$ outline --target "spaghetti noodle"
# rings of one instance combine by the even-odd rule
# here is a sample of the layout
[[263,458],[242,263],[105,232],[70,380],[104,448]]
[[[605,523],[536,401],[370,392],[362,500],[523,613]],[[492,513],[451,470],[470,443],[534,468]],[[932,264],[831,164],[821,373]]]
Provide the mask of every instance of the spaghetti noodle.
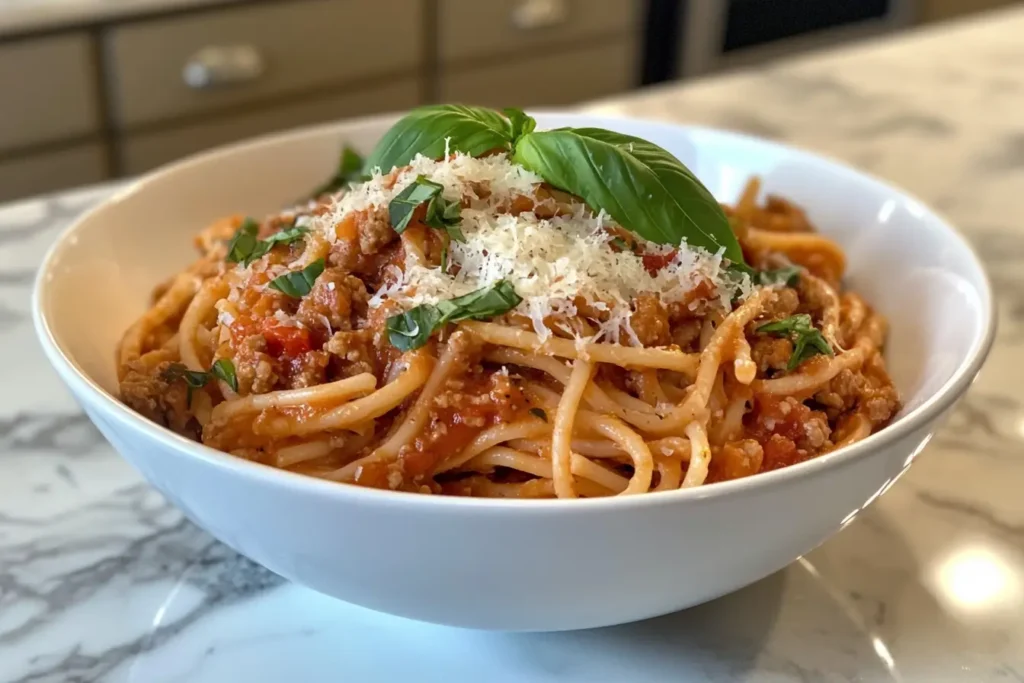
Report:
[[[838,245],[816,233],[801,210],[779,197],[759,203],[759,181],[751,180],[735,208],[724,207],[749,265],[761,273],[784,273],[775,280],[728,268],[720,253],[648,242],[536,178],[500,153],[475,159],[456,153],[438,161],[419,157],[413,163],[256,223],[236,217],[216,222],[197,239],[201,258],[159,290],[152,306],[125,334],[117,354],[122,400],[145,417],[218,449],[271,466],[346,483],[412,492],[527,498],[625,495],[699,486],[792,465],[860,440],[892,419],[900,404],[881,355],[886,322],[856,294],[839,288],[846,259]],[[413,207],[400,227],[387,207],[413,193],[418,182],[444,201]]]

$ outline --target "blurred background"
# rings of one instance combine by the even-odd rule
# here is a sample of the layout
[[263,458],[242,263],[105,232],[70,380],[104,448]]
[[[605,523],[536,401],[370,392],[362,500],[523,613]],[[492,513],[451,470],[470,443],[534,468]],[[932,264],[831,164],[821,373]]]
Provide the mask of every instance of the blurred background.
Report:
[[796,53],[1008,5],[1014,0],[0,0],[0,201],[144,172],[199,150],[267,132],[350,116],[403,109],[432,101],[527,107],[569,105],[671,80],[693,78],[742,65],[761,64]]

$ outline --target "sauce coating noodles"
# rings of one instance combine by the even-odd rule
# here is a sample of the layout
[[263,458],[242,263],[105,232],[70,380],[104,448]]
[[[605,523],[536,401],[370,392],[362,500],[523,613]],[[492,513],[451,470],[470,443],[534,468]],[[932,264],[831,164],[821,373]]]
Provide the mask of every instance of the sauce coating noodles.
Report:
[[[616,324],[599,302],[577,298],[545,314],[540,324],[521,309],[444,324],[421,347],[402,350],[391,343],[389,320],[411,307],[391,292],[417,293],[402,277],[414,266],[450,271],[451,236],[427,226],[420,208],[400,235],[393,228],[384,207],[372,203],[329,224],[327,233],[307,227],[328,216],[339,196],[329,196],[246,228],[240,216],[216,222],[196,239],[201,258],[158,290],[152,305],[125,334],[117,355],[122,400],[142,415],[212,447],[274,467],[350,484],[422,493],[523,498],[627,495],[699,486],[793,465],[857,441],[890,422],[900,403],[881,356],[886,323],[858,294],[840,288],[846,258],[837,244],[816,233],[802,210],[778,196],[761,201],[755,178],[727,214],[750,266],[761,271],[793,270],[782,282],[757,283],[724,308],[714,282],[698,279],[685,299],[671,300],[641,291],[627,301],[628,315]],[[540,184],[532,196],[518,196],[493,211],[492,219],[554,220],[584,209]],[[297,239],[279,239],[250,263],[231,263],[229,239],[248,228],[263,242],[304,223],[308,229]],[[632,250],[654,278],[678,254],[634,239],[607,248]],[[488,189],[479,189],[462,201],[467,216]],[[604,228],[614,237],[624,232],[610,222]],[[283,291],[282,275],[299,291]],[[468,255],[453,268],[471,268]],[[394,184],[398,169],[383,180]],[[617,325],[614,335],[598,332]]]

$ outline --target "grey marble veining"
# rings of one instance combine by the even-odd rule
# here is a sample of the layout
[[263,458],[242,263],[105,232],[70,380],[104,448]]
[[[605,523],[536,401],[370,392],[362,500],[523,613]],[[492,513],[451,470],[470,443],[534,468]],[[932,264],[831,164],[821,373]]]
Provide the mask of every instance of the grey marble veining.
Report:
[[0,369],[5,390],[0,396],[0,682],[174,682],[393,680],[816,682],[883,681],[1024,682],[1024,406],[1024,118],[1024,10],[980,20],[597,104],[591,110],[736,128],[839,157],[907,188],[949,216],[977,247],[995,283],[1002,319],[996,346],[981,378],[905,478],[841,533],[782,572],[707,605],[649,622],[588,632],[540,635],[476,633],[412,623],[338,603],[292,585],[239,557],[188,523],[114,454],[70,400],[38,349],[30,326],[30,283],[44,251],[68,222],[112,190],[99,188],[0,207],[0,344],[9,360]]

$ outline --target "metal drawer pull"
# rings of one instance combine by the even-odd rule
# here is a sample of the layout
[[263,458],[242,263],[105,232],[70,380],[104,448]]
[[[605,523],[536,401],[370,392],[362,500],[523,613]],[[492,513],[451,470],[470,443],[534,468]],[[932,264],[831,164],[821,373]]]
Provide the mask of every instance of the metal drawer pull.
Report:
[[537,30],[551,28],[565,23],[569,16],[569,8],[566,0],[521,0],[513,9],[511,13],[511,20],[514,27],[524,30]]
[[248,45],[231,45],[227,46],[214,46],[202,48],[191,57],[182,70],[182,79],[191,88],[199,90],[239,85],[257,80],[265,71],[264,59],[255,46]]

